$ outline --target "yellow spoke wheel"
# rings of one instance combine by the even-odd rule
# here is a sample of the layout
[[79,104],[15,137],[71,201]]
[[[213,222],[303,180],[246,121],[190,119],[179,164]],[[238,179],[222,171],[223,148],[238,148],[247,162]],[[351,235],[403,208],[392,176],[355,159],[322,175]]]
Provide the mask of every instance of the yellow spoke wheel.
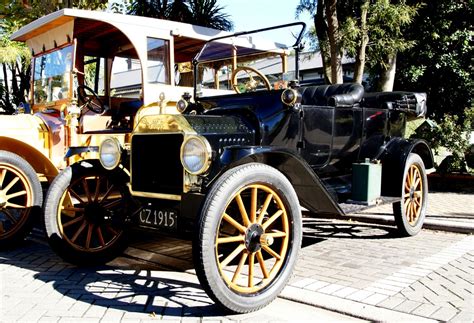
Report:
[[426,173],[423,161],[419,155],[413,153],[409,154],[405,165],[401,193],[401,202],[394,203],[393,207],[395,218],[400,235],[408,236],[415,235],[420,231],[424,221],[426,211],[427,199],[427,194],[428,190]]
[[23,239],[26,234],[30,232],[32,213],[35,207],[37,210],[41,206],[42,196],[41,186],[35,172],[31,166],[22,158],[10,152],[0,151],[0,245],[6,245],[15,241]]
[[421,176],[421,172],[418,165],[412,164],[409,168],[404,187],[403,204],[404,209],[405,207],[405,215],[409,224],[413,226],[415,225],[420,215],[423,202],[423,184]]
[[286,257],[290,232],[288,216],[285,206],[276,192],[268,186],[260,184],[253,184],[244,187],[232,198],[222,216],[215,244],[216,257],[221,275],[231,289],[241,293],[253,293],[257,292],[266,286],[277,276]]
[[199,280],[209,296],[219,305],[232,312],[243,313],[258,310],[272,301],[284,287],[289,278],[294,267],[301,244],[302,232],[301,210],[296,193],[287,178],[275,168],[259,163],[251,163],[232,168],[220,176],[207,194],[198,223],[199,232],[193,246],[194,259]]

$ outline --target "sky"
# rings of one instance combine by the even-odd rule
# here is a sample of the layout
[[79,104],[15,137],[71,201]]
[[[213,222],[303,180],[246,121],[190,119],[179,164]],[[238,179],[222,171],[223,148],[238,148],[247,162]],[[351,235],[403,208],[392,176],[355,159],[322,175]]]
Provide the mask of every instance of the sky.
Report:
[[295,19],[295,14],[296,8],[300,1],[298,0],[217,0],[218,5],[224,7],[224,12],[230,15],[232,20],[234,23],[234,31],[249,30],[297,21],[303,21],[308,24],[311,20],[308,14],[301,15],[299,19]]
[[238,31],[251,30],[299,21],[304,21],[307,25],[307,29],[311,26],[312,20],[308,14],[302,14],[299,19],[295,19],[295,14],[296,8],[300,1],[298,0],[217,0],[218,5],[224,7],[223,12],[228,13],[234,24],[234,32]]
[[[246,31],[290,23],[297,21],[302,21],[307,24],[306,31],[311,26],[312,20],[309,14],[305,13],[300,15],[299,19],[295,19],[295,12],[300,0],[217,0],[217,4],[223,8],[223,12],[230,15],[230,19],[234,24],[234,32],[241,31]],[[286,44],[294,44],[292,35],[289,33],[282,34],[276,39],[273,35],[265,34],[263,37]],[[121,0],[109,0],[109,4],[115,2],[121,2]]]

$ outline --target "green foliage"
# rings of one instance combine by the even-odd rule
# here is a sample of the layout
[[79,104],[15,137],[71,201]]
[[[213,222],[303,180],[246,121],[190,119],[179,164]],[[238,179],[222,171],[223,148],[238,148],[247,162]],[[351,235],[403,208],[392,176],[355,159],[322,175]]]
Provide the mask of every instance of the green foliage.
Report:
[[466,170],[465,155],[469,148],[469,142],[471,131],[474,130],[474,109],[466,109],[460,119],[457,115],[452,115],[446,114],[440,122],[434,127],[416,131],[415,137],[427,140],[435,154],[435,155],[439,155],[441,149],[444,148],[448,149],[452,154],[445,162],[437,166],[437,170],[440,172],[462,172]]
[[217,6],[217,0],[189,0],[188,3],[192,18],[191,17],[190,23],[207,27],[224,30],[231,31],[233,28],[233,23],[229,20],[230,16],[222,11],[224,8]]
[[[437,120],[441,120],[445,114],[453,114],[461,117],[465,108],[473,108],[474,87],[472,73],[473,44],[472,40],[474,33],[472,27],[472,21],[474,5],[472,0],[467,1],[434,0],[426,1],[426,5],[421,9],[413,24],[406,29],[405,33],[411,38],[416,40],[416,44],[398,57],[398,72],[395,87],[400,89],[421,91],[428,92],[429,115]],[[415,4],[420,1],[410,0]]]
[[0,63],[7,63],[11,64],[22,58],[28,61],[31,55],[27,46],[23,43],[12,41],[10,39],[10,35],[21,27],[18,22],[6,19],[2,20],[0,23]]
[[367,50],[367,54],[369,58],[368,65],[373,66],[379,64],[385,67],[387,56],[402,52],[412,47],[415,42],[404,36],[402,29],[412,23],[413,19],[421,5],[409,6],[403,1],[397,4],[390,3],[390,0],[376,0],[369,8],[368,19],[369,37],[370,41]]
[[[360,22],[363,9],[367,9],[367,25],[365,30],[369,39],[367,47],[367,65],[375,72],[377,71],[376,67],[380,66],[384,68],[388,67],[388,57],[411,48],[414,44],[414,40],[405,36],[404,31],[405,27],[411,24],[418,10],[422,5],[420,2],[412,5],[407,4],[405,0],[394,1],[386,0],[348,0],[348,1],[337,1],[337,12],[339,24],[339,33],[338,40],[340,47],[350,57],[356,57],[361,49],[364,32],[361,28]],[[302,12],[307,12],[312,15],[316,23],[318,5],[324,5],[325,2],[321,0],[300,0],[296,10],[297,18]],[[318,34],[310,29],[310,31],[306,36],[312,39],[312,44],[315,44],[314,37]],[[323,27],[327,26],[326,21]]]
[[229,15],[223,12],[223,7],[218,6],[217,0],[154,0],[148,1],[136,0],[131,2],[128,9],[128,13],[130,14],[188,23],[217,29],[229,31],[233,29],[233,25]]

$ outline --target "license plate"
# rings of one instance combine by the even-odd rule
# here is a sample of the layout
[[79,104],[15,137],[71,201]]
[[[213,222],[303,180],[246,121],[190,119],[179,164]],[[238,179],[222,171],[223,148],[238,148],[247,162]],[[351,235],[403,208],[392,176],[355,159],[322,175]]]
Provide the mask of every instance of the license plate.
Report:
[[163,228],[175,230],[177,229],[177,213],[175,210],[169,209],[160,210],[148,208],[143,208],[139,214],[139,221],[141,225],[149,227],[159,228]]

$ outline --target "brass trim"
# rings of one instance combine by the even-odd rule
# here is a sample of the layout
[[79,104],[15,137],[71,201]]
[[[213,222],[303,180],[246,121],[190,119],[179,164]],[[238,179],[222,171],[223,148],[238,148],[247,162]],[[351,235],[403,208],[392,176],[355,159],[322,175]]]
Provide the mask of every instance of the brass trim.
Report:
[[153,198],[160,199],[168,200],[181,201],[181,195],[168,194],[160,193],[145,192],[135,191],[132,190],[131,184],[128,184],[129,189],[130,193],[134,196],[149,198]]
[[[292,89],[285,89],[281,94],[281,101],[285,104],[291,106],[292,106],[297,102],[298,98],[298,92],[296,90]],[[285,102],[284,98],[284,94],[288,91],[293,92],[294,96],[293,100],[290,102]]]

